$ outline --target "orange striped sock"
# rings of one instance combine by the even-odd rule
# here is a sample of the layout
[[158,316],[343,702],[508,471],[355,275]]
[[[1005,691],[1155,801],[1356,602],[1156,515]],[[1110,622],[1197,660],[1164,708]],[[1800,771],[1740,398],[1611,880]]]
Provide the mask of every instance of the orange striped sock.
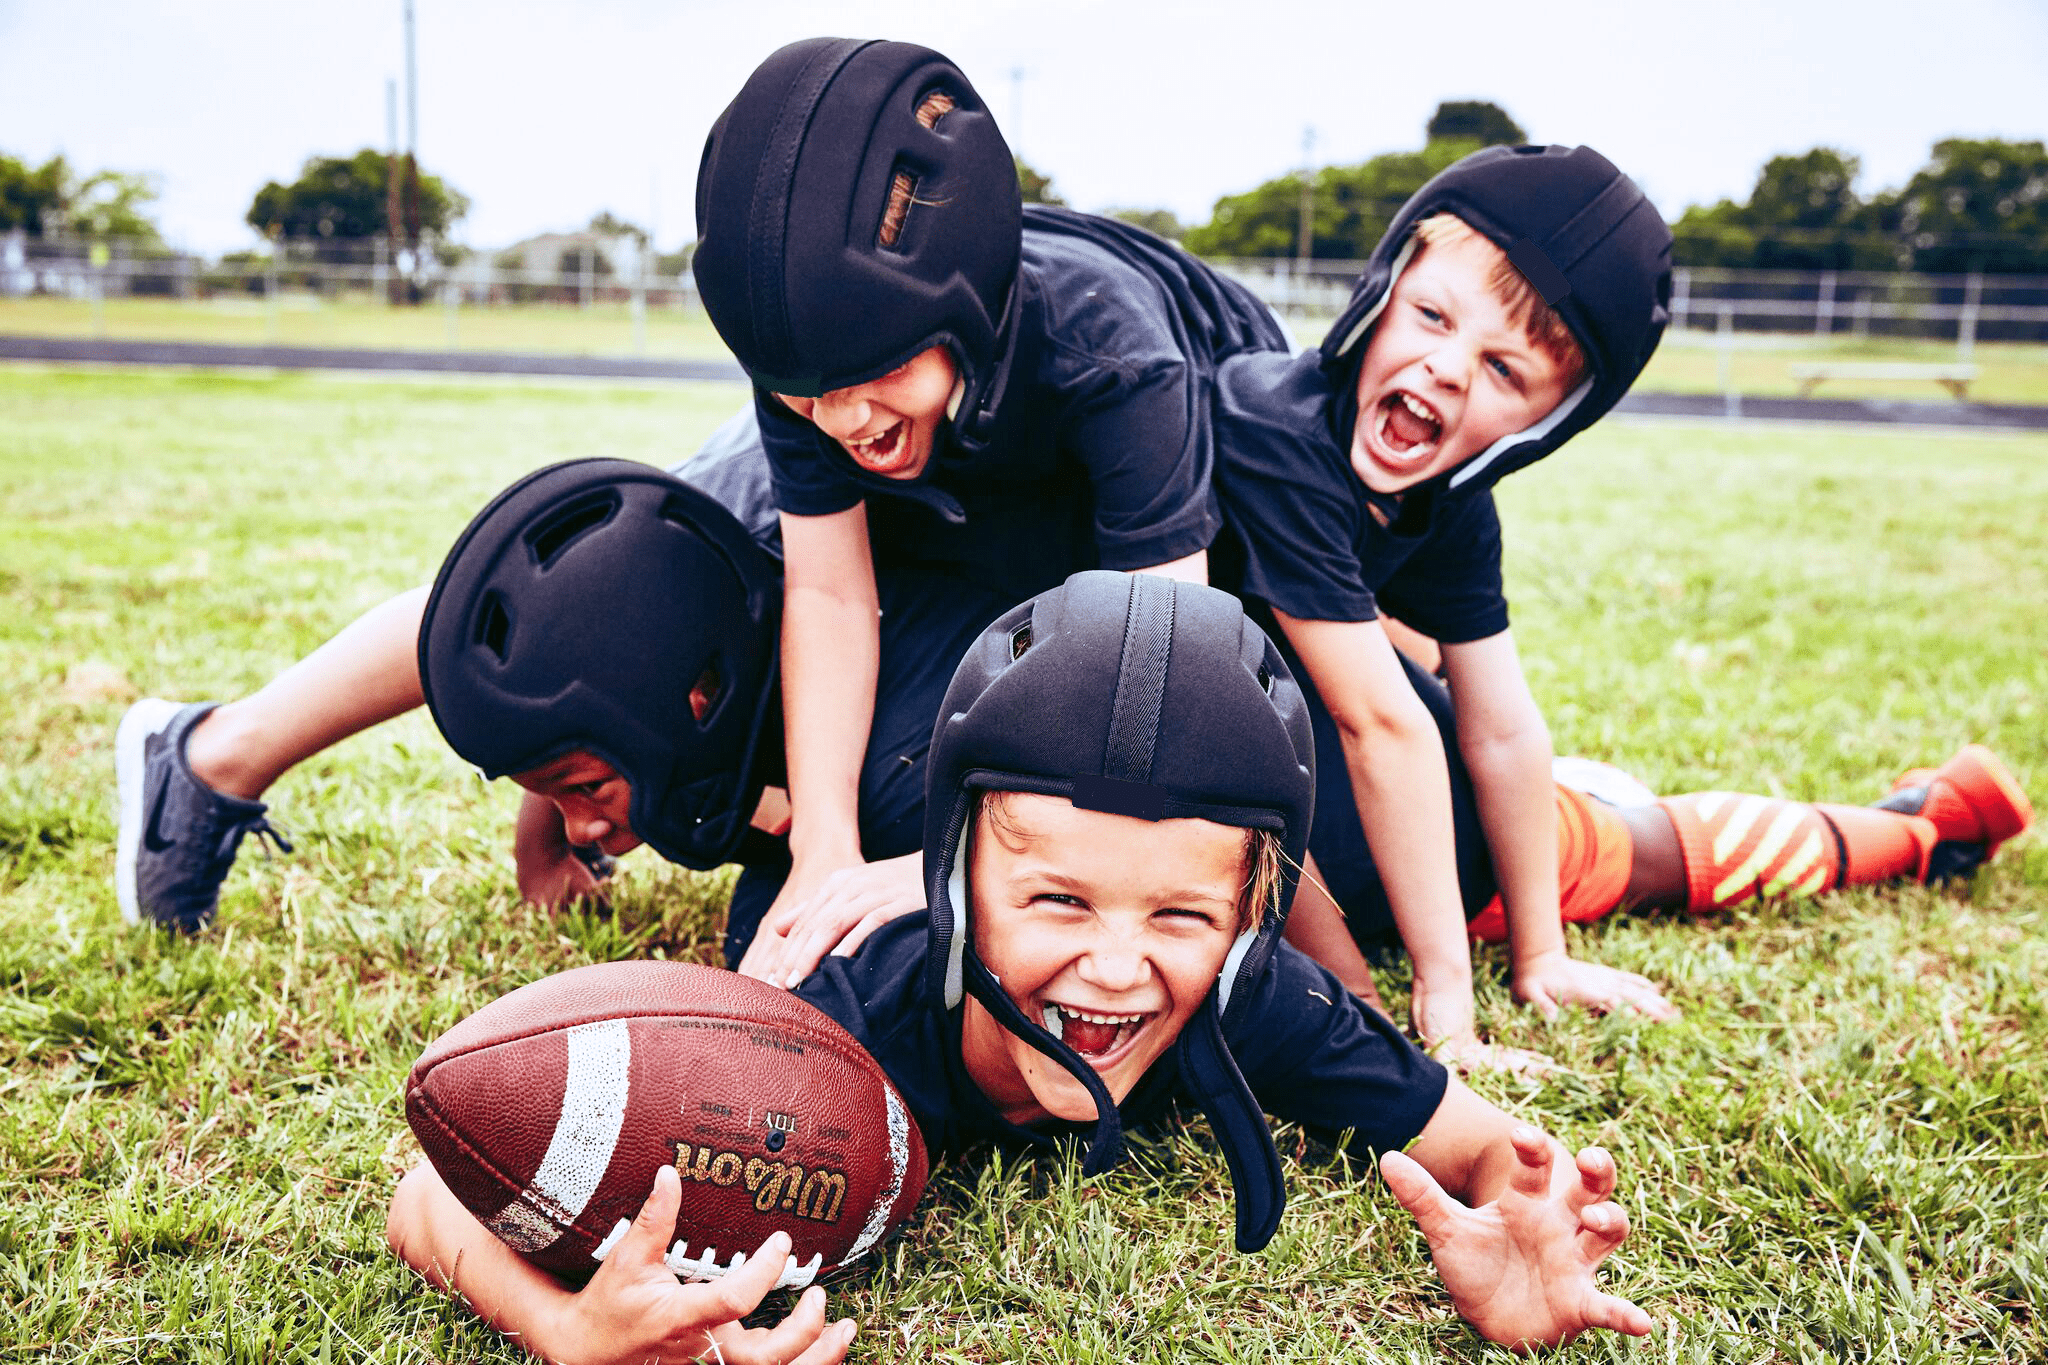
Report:
[[1695,912],[1726,908],[1754,897],[1805,896],[1844,885],[1858,885],[1923,873],[1936,836],[1933,825],[1925,819],[1864,807],[1807,804],[1778,798],[1708,791],[1658,800],[1677,828],[1688,887],[1687,907]]

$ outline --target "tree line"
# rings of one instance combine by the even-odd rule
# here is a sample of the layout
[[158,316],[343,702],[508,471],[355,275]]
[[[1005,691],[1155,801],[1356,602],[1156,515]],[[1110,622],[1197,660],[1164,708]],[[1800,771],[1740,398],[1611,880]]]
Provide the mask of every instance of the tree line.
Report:
[[[1820,147],[1766,161],[1746,199],[1688,206],[1673,225],[1676,260],[1680,265],[1785,269],[1971,271],[2048,274],[2048,150],[2041,141],[1954,138],[1935,143],[1926,163],[1901,187],[1858,193],[1859,158],[1838,148]],[[1308,186],[1310,255],[1319,260],[1366,258],[1403,202],[1431,176],[1480,146],[1524,144],[1528,135],[1505,110],[1485,100],[1442,103],[1425,127],[1422,147],[1311,171]],[[367,148],[350,157],[311,157],[291,183],[271,181],[257,191],[244,220],[265,237],[295,244],[295,256],[340,257],[389,232],[394,159]],[[39,166],[0,153],[0,231],[129,238],[144,253],[166,251],[147,207],[157,196],[149,177],[116,171],[79,175],[60,155]],[[1109,212],[1211,257],[1293,257],[1299,250],[1304,186],[1299,170],[1218,200],[1207,223],[1185,226],[1164,208],[1120,208]],[[469,199],[440,177],[414,171],[400,188],[413,241],[449,257],[448,235],[469,209]],[[1061,203],[1051,177],[1019,160],[1020,186],[1026,201]],[[606,213],[591,228],[646,235]],[[685,254],[660,259],[664,269],[681,267]]]

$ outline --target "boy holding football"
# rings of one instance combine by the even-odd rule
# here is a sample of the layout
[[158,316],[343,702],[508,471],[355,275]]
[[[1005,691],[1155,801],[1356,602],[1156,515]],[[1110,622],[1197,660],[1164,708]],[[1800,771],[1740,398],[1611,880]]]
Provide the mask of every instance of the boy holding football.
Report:
[[[853,956],[830,959],[798,992],[847,1027],[889,1072],[932,1148],[943,1152],[990,1139],[1046,1145],[1066,1133],[1085,1139],[1090,1172],[1120,1160],[1125,1125],[1154,1117],[1176,1100],[1203,1108],[1233,1171],[1240,1250],[1261,1249],[1276,1229],[1286,1194],[1264,1113],[1273,1112],[1380,1154],[1388,1186],[1419,1221],[1453,1302],[1489,1339],[1522,1346],[1563,1341],[1596,1326],[1643,1335],[1651,1325],[1641,1308],[1597,1289],[1594,1271],[1629,1232],[1609,1156],[1595,1148],[1574,1155],[1475,1096],[1280,938],[1314,807],[1313,747],[1305,701],[1280,654],[1226,593],[1154,577],[1089,572],[998,618],[969,649],[943,703],[928,765],[926,888],[931,910],[883,924]],[[390,1209],[390,1242],[404,1258],[534,1350],[567,1362],[638,1357],[804,1349],[804,1361],[838,1359],[849,1328],[824,1326],[822,1302],[808,1295],[775,1333],[743,1337],[730,1322],[772,1284],[784,1249],[771,1241],[742,1274],[711,1290],[665,1281],[659,1254],[674,1233],[675,1180],[661,1175],[638,1224],[582,1291],[571,1291],[498,1244],[424,1165],[405,1177]]]

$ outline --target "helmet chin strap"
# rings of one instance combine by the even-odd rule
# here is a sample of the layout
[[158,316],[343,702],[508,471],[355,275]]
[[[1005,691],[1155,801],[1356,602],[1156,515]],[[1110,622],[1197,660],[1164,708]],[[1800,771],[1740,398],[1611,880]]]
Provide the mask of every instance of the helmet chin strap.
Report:
[[1061,1066],[1088,1091],[1097,1113],[1096,1128],[1083,1162],[1083,1174],[1096,1175],[1120,1163],[1124,1153],[1120,1110],[1096,1071],[1041,1025],[1030,1020],[1002,987],[999,981],[971,951],[965,954],[966,989],[991,1013],[997,1023]]
[[1223,1036],[1219,995],[1213,991],[1182,1031],[1177,1044],[1180,1073],[1208,1117],[1224,1153],[1232,1181],[1236,1216],[1235,1245],[1240,1252],[1251,1253],[1264,1249],[1276,1230],[1286,1202],[1284,1174],[1266,1117],[1247,1087]]

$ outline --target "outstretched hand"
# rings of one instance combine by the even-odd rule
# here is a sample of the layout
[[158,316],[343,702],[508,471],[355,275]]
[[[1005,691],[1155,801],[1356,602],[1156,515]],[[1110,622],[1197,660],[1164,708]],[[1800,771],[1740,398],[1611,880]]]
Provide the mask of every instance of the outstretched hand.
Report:
[[1604,1013],[1628,1008],[1660,1022],[1677,1018],[1679,1013],[1651,980],[1640,975],[1580,960],[1557,951],[1515,966],[1512,982],[1514,995],[1547,1018],[1555,1018],[1561,1006],[1577,1005]]
[[826,1326],[824,1291],[814,1286],[804,1292],[793,1311],[774,1327],[747,1329],[739,1320],[756,1309],[782,1273],[791,1247],[787,1233],[776,1232],[739,1268],[707,1284],[681,1284],[665,1263],[680,1202],[680,1181],[672,1166],[663,1166],[646,1203],[585,1288],[570,1297],[564,1318],[548,1341],[546,1354],[569,1365],[716,1360],[732,1365],[829,1365],[842,1360],[856,1330],[851,1318]]
[[1515,1160],[1508,1183],[1493,1202],[1471,1209],[1447,1194],[1423,1166],[1400,1152],[1388,1152],[1381,1157],[1381,1173],[1398,1201],[1414,1216],[1429,1244],[1437,1270],[1459,1313],[1487,1339],[1520,1350],[1568,1342],[1590,1328],[1604,1328],[1642,1337],[1653,1329],[1649,1315],[1632,1302],[1601,1291],[1595,1284],[1596,1267],[1623,1242],[1630,1229],[1626,1212],[1610,1198],[1617,1178],[1613,1159],[1600,1147],[1581,1150],[1575,1164],[1559,1169],[1554,1159],[1565,1151],[1536,1129],[1520,1124],[1510,1134]]

